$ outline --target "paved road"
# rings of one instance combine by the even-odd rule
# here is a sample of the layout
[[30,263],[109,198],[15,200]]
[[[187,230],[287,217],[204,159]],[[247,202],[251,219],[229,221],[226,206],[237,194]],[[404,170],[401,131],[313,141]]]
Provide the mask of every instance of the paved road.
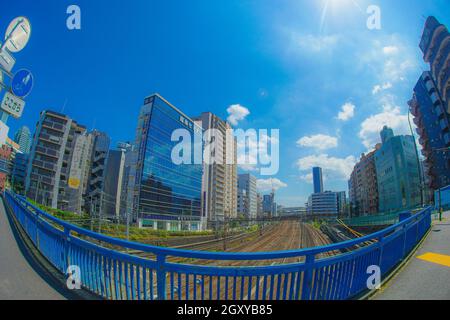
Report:
[[449,262],[450,256],[450,211],[444,215],[444,221],[435,223],[428,237],[403,270],[388,283],[387,287],[374,297],[374,299],[381,300],[450,300],[450,266],[426,261],[416,258],[428,253],[443,255],[445,260]]
[[27,250],[23,248],[20,239],[15,233],[14,227],[10,223],[3,204],[3,201],[0,197],[0,300],[60,300],[65,298],[55,287],[49,284],[53,282],[37,264],[33,262],[33,259],[27,254]]

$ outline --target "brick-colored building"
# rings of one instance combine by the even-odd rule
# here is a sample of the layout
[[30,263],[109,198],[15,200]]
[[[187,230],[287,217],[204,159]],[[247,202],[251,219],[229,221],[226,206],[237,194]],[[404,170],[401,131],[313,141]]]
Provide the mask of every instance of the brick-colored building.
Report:
[[6,185],[7,179],[9,172],[9,167],[10,169],[9,163],[11,159],[12,152],[12,148],[6,145],[2,145],[0,148],[0,191],[4,191]]
[[377,145],[375,150],[367,154],[362,154],[360,161],[355,166],[349,182],[349,192],[352,214],[358,216],[378,213],[379,202],[379,198],[377,182],[377,176],[375,164],[375,153],[381,146]]

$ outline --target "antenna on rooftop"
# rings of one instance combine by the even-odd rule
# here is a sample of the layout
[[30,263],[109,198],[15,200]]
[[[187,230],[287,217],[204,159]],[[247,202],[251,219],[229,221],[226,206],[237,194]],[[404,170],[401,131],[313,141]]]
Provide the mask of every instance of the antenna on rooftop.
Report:
[[64,103],[62,107],[61,113],[64,113],[66,105],[67,105],[68,99],[66,98]]

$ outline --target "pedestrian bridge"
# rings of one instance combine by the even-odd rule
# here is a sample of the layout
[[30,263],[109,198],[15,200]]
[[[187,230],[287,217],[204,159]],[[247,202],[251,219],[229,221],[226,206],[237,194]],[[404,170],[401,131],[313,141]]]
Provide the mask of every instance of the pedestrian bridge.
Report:
[[[410,253],[427,233],[431,225],[431,208],[424,209],[405,220],[376,233],[352,240],[321,247],[298,250],[261,253],[223,253],[192,251],[158,247],[121,240],[92,232],[58,219],[27,202],[25,198],[5,191],[5,203],[17,223],[27,235],[37,249],[60,274],[66,274],[68,269],[77,270],[82,288],[105,299],[118,300],[228,300],[332,300],[355,299],[368,292],[368,279],[373,266],[380,268],[382,279],[386,278]],[[137,250],[146,253],[146,257],[127,254],[128,250]]]

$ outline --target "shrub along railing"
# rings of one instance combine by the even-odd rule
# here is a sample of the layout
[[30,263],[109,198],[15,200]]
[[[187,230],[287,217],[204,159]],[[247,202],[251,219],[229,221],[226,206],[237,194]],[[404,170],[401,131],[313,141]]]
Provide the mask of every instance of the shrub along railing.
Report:
[[[86,230],[58,219],[27,202],[25,198],[6,191],[5,199],[23,229],[35,245],[54,267],[66,275],[69,266],[78,266],[82,287],[106,299],[152,300],[157,299],[202,300],[270,300],[275,299],[292,300],[316,300],[351,299],[367,291],[368,267],[379,265],[383,278],[405,258],[424,236],[431,225],[431,208],[427,208],[409,218],[382,231],[357,239],[325,246],[299,250],[259,253],[217,253],[174,249],[146,245],[113,238]],[[337,252],[346,248],[359,248],[347,253],[324,258],[324,253]],[[148,254],[149,258],[127,254],[125,249],[138,250]],[[268,261],[279,261],[266,265],[260,265]],[[225,265],[233,261],[237,266]],[[247,266],[238,266],[242,262]]]

